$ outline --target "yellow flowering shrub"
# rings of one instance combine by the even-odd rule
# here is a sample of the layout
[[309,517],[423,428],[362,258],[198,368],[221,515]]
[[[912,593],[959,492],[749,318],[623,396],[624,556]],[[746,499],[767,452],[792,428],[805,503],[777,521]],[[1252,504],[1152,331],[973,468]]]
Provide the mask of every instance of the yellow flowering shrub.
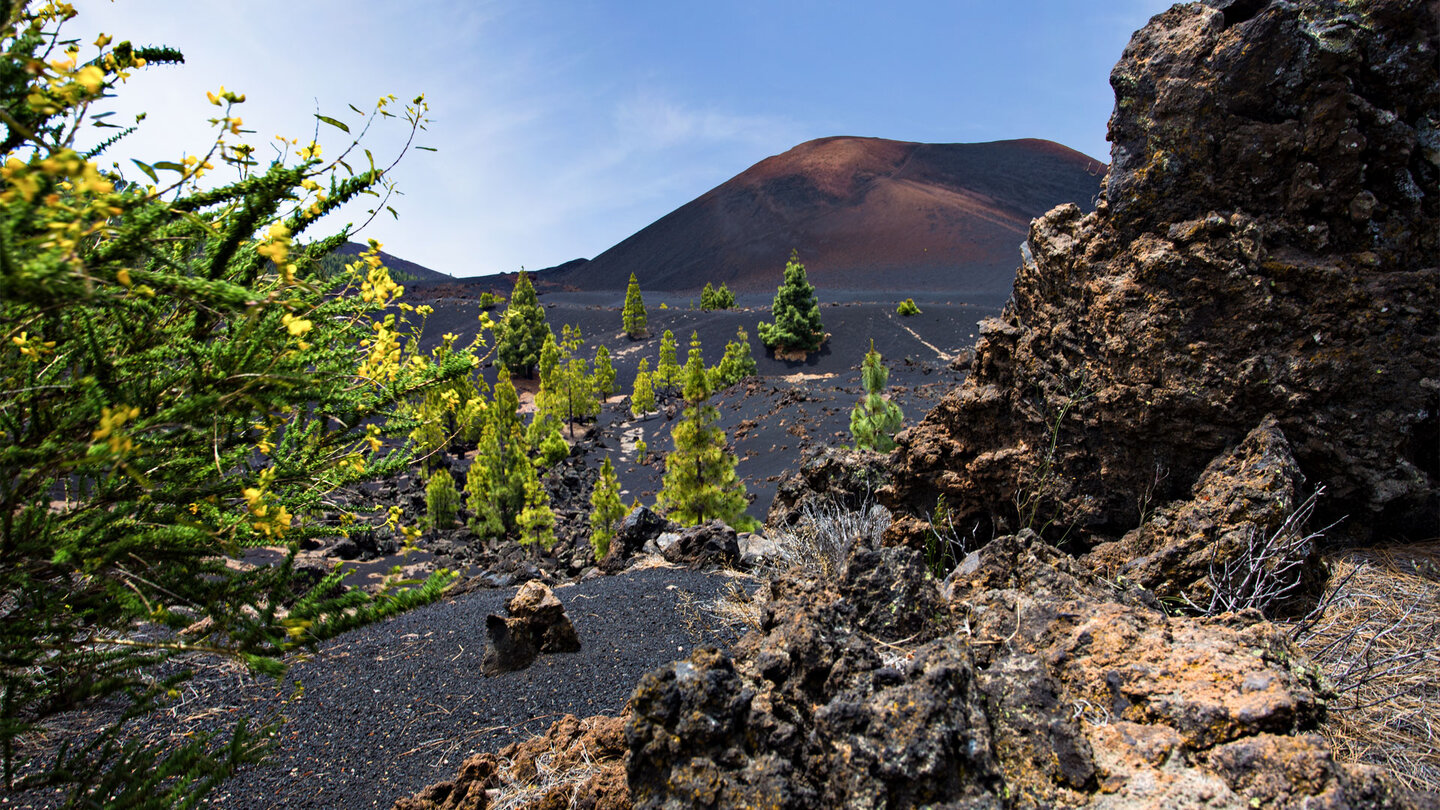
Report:
[[[347,514],[338,526],[321,526],[315,518],[337,487],[398,471],[410,458],[384,439],[413,429],[405,404],[471,375],[471,357],[411,359],[417,335],[400,318],[382,312],[404,293],[382,264],[378,243],[342,273],[322,274],[321,263],[349,234],[301,240],[316,219],[362,194],[390,192],[385,168],[351,173],[345,159],[361,146],[343,123],[322,117],[348,134],[340,149],[285,139],[277,162],[257,162],[235,109],[246,96],[221,88],[206,95],[219,108],[212,143],[177,161],[105,163],[110,141],[86,145],[96,98],[120,92],[138,67],[179,62],[179,53],[107,37],[79,44],[61,30],[76,10],[64,2],[0,3],[0,368],[0,648],[0,770],[8,784],[73,782],[80,806],[188,805],[264,745],[242,725],[228,746],[202,740],[174,747],[126,743],[124,722],[167,699],[176,681],[155,668],[177,654],[233,656],[274,675],[284,650],[436,596],[448,580],[440,575],[415,590],[393,589],[374,600],[356,592],[327,602],[322,588],[296,599],[291,560],[298,540],[347,530],[365,518]],[[114,725],[42,762],[23,762],[16,741],[42,728],[50,716],[106,696],[132,702]],[[281,546],[292,554],[280,565],[249,569],[226,564],[250,545]],[[370,113],[424,129],[424,98],[402,105],[387,95]],[[166,625],[157,632],[135,633],[145,623]]]

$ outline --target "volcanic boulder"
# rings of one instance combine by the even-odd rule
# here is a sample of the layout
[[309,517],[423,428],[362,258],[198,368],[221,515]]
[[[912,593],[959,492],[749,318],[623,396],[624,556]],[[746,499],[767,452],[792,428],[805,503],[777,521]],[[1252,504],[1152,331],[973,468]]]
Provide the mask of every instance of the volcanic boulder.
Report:
[[1210,462],[1273,414],[1308,482],[1328,488],[1323,509],[1352,516],[1349,529],[1424,536],[1435,532],[1440,509],[1440,319],[1440,79],[1435,6],[1418,0],[1319,1],[1191,4],[1174,7],[1137,32],[1111,76],[1118,100],[1109,126],[1114,158],[1101,206],[1088,216],[1072,205],[1060,206],[1032,224],[1011,301],[1000,318],[984,323],[972,375],[917,426],[901,434],[888,505],[919,513],[943,495],[955,520],[999,522],[1116,537],[1138,524],[1144,498],[1181,499]]
[[539,653],[574,652],[581,648],[578,636],[560,601],[547,586],[535,579],[524,584],[505,605],[511,617],[487,616],[486,625],[489,642],[483,661],[483,669],[488,676],[527,668]]

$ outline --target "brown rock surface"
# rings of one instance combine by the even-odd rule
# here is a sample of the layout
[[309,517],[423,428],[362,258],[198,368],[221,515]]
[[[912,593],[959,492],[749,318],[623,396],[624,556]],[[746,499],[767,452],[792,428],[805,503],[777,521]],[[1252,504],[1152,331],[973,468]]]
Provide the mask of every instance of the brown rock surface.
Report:
[[631,807],[623,764],[627,752],[623,719],[600,716],[581,719],[569,714],[552,725],[545,735],[507,746],[497,753],[485,753],[466,759],[455,779],[429,786],[415,796],[397,801],[393,810],[482,810],[494,806],[523,806],[537,810],[623,810]]
[[[1122,578],[1165,597],[1184,597],[1204,606],[1216,587],[1212,579],[1218,577],[1223,597],[1228,589],[1248,588],[1253,592],[1233,595],[1248,607],[1271,607],[1263,602],[1268,595],[1274,602],[1293,601],[1323,581],[1314,541],[1292,526],[1291,516],[1300,505],[1296,487],[1302,479],[1288,444],[1272,418],[1268,417],[1235,448],[1212,462],[1194,485],[1190,500],[1164,505],[1141,526],[1117,541],[1099,544],[1083,561],[1110,578]],[[1250,571],[1251,565],[1263,565],[1265,573]]]
[[919,512],[943,493],[958,520],[1008,514],[1023,527],[1079,528],[1114,537],[1136,525],[1147,492],[1163,502],[1181,497],[1209,462],[1273,413],[1309,483],[1326,485],[1330,512],[1353,515],[1349,528],[1419,536],[1436,530],[1440,396],[1440,86],[1434,5],[1415,0],[1321,1],[1301,4],[1257,2],[1177,5],[1137,33],[1111,76],[1118,100],[1110,123],[1114,155],[1104,203],[1091,215],[1063,205],[1033,223],[1011,301],[1002,317],[983,325],[972,377],[901,438],[889,504]]

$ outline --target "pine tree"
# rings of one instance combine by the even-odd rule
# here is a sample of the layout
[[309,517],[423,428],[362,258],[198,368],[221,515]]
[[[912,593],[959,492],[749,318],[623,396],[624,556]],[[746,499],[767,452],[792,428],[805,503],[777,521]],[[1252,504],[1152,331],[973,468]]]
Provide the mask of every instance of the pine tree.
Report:
[[540,306],[534,288],[523,269],[518,275],[506,311],[496,327],[497,341],[496,352],[502,363],[515,375],[529,378],[540,361],[540,352],[550,331],[545,319],[544,309]]
[[460,504],[460,497],[453,478],[448,470],[441,468],[431,473],[426,488],[426,521],[429,527],[436,529],[448,529],[453,526],[456,513]]
[[556,539],[554,535],[555,516],[550,504],[549,496],[541,484],[537,473],[532,466],[524,482],[524,506],[517,517],[516,521],[519,534],[519,542],[522,546],[532,548],[537,545],[547,551],[555,544]]
[[523,505],[523,477],[531,463],[519,413],[518,395],[507,371],[501,367],[494,390],[495,401],[487,410],[476,452],[467,475],[465,490],[471,519],[468,525],[478,537],[500,538],[515,527],[515,519]]
[[721,283],[714,296],[714,308],[725,310],[734,308],[736,305],[736,299],[733,293],[726,284]]
[[528,445],[535,456],[534,465],[543,469],[551,467],[563,460],[569,454],[569,446],[564,439],[561,422],[553,413],[547,410],[537,410],[527,432]]
[[797,253],[793,251],[784,271],[784,279],[775,296],[772,309],[774,323],[759,322],[758,331],[762,343],[771,349],[813,351],[819,348],[824,336],[815,289],[807,280],[804,265],[799,262]]
[[888,371],[881,362],[881,355],[874,350],[873,339],[870,349],[865,356],[862,366],[862,379],[866,394],[864,398],[851,412],[850,427],[857,447],[887,452],[896,446],[893,437],[902,424],[903,416],[900,407],[882,396],[888,377]]
[[752,523],[744,514],[747,503],[745,487],[736,474],[737,458],[727,449],[725,432],[714,423],[719,419],[719,411],[707,402],[711,392],[700,349],[698,335],[694,335],[684,371],[683,395],[687,406],[683,418],[672,430],[673,451],[666,457],[663,488],[658,497],[659,504],[669,517],[685,525],[694,525],[718,518],[737,528]]
[[746,331],[742,327],[737,330],[737,339],[727,343],[725,352],[719,364],[710,371],[712,386],[718,389],[731,385],[757,373],[757,366],[751,352]]
[[716,308],[715,303],[715,290],[710,282],[706,282],[702,290],[700,297],[700,308],[703,310],[712,310]]
[[676,341],[672,331],[667,329],[662,335],[659,351],[659,360],[655,371],[652,376],[652,386],[658,389],[668,389],[676,387],[682,383],[682,371],[676,360]]
[[603,344],[597,347],[593,367],[593,377],[594,389],[597,397],[602,403],[615,394],[616,372],[612,364],[608,348]]
[[542,390],[549,388],[547,409],[570,425],[597,415],[599,411],[599,400],[596,393],[595,381],[589,370],[589,363],[577,353],[583,341],[580,329],[565,324],[562,331],[562,340],[559,348],[560,354],[548,374],[542,373]]
[[646,310],[635,274],[632,272],[628,284],[622,316],[624,332],[632,339],[641,339],[648,336],[647,315]]
[[505,480],[505,456],[500,437],[498,423],[488,419],[482,429],[474,457],[467,472],[465,488],[467,506],[471,515],[467,525],[473,534],[482,538],[498,538],[504,536],[506,529],[505,510],[504,506],[507,499],[501,490]]
[[648,370],[648,358],[642,358],[639,364],[630,400],[630,408],[632,415],[638,418],[654,411],[656,406],[656,401],[651,382],[651,376]]
[[543,386],[550,381],[562,357],[562,351],[553,333],[547,328],[543,336],[537,363],[538,378]]
[[607,553],[612,539],[620,522],[628,512],[619,496],[619,484],[611,459],[607,456],[603,461],[600,473],[590,499],[592,510],[590,518],[591,530],[590,538],[596,561],[602,559]]

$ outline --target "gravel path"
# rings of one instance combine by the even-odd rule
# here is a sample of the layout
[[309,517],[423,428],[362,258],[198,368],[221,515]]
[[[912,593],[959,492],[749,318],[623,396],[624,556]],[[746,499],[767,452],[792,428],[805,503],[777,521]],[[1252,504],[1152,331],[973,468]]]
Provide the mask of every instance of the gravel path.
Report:
[[[240,707],[255,716],[279,709],[285,719],[278,747],[262,765],[243,771],[211,794],[209,806],[231,808],[317,808],[390,807],[394,800],[432,783],[453,777],[465,757],[540,733],[563,714],[617,714],[645,672],[687,654],[700,643],[730,643],[737,635],[682,603],[702,604],[717,595],[732,578],[719,574],[657,567],[555,589],[578,631],[583,647],[579,653],[542,656],[528,670],[487,678],[480,674],[486,614],[499,613],[515,589],[469,593],[347,634],[324,645],[316,658],[296,664],[287,676],[285,690],[250,688]],[[304,685],[303,694],[293,695],[296,680]]]

